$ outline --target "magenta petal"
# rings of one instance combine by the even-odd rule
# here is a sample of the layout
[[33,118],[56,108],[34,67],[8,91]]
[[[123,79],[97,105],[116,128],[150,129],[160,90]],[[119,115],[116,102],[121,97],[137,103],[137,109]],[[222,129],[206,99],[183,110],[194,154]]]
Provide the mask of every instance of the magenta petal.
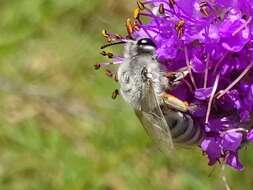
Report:
[[249,142],[252,142],[253,140],[253,129],[251,129],[248,133],[246,138],[247,138],[248,143]]
[[214,137],[210,138],[207,138],[202,141],[201,146],[202,150],[206,153],[207,153],[209,160],[209,165],[212,165],[216,163],[216,161],[218,161],[221,155],[221,150],[219,145],[220,143],[219,144],[219,139],[213,138]]
[[207,65],[200,60],[200,59],[195,56],[194,56],[192,60],[192,70],[197,73],[201,73],[205,72],[206,66]]
[[228,157],[227,158],[226,163],[230,166],[236,169],[237,170],[242,171],[244,168],[242,164],[240,162],[238,157],[238,153],[230,152]]
[[222,145],[224,150],[229,150],[235,152],[236,152],[240,145],[242,141],[242,134],[241,132],[237,132],[231,131],[233,132],[226,132],[224,136],[223,135]]
[[204,100],[208,99],[211,95],[212,91],[212,87],[208,87],[210,88],[201,88],[196,90],[194,94],[195,98],[199,100]]
[[236,32],[236,30],[244,24],[240,21],[235,21],[234,23],[230,22],[232,23],[227,22],[226,25],[222,26],[221,31],[221,36],[225,36],[224,37],[222,40],[222,46],[226,49],[233,52],[237,52],[241,50],[246,44],[250,39],[250,31],[248,26],[247,26],[243,29],[240,31]]

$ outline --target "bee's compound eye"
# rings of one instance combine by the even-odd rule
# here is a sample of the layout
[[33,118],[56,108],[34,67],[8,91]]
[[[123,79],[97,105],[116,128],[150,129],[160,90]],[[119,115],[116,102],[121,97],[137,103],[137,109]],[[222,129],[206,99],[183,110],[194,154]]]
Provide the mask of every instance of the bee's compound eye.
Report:
[[151,46],[155,48],[158,47],[156,45],[151,39],[147,38],[143,38],[143,39],[138,40],[137,44],[139,47],[142,46]]

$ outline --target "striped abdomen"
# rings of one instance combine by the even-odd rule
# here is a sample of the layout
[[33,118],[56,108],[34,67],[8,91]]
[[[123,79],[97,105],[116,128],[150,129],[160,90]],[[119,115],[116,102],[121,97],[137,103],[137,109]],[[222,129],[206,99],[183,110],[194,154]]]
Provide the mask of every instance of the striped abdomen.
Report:
[[203,137],[203,132],[201,128],[194,125],[194,123],[192,119],[188,114],[181,112],[172,110],[166,107],[163,107],[162,110],[165,118],[170,128],[172,138],[175,143],[187,144],[190,145],[194,144],[198,144]]

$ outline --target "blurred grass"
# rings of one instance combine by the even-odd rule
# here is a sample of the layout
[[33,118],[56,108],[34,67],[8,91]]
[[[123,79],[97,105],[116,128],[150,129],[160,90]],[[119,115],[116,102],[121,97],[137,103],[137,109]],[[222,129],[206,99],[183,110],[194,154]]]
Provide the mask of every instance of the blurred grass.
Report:
[[[30,1],[10,0],[0,1],[0,74],[0,189],[9,190],[42,190],[46,189],[55,190],[120,190],[135,189],[158,190],[224,189],[220,174],[220,167],[217,167],[209,178],[212,168],[207,166],[207,159],[202,156],[199,149],[179,150],[169,159],[157,150],[147,136],[130,108],[119,97],[116,101],[110,100],[111,93],[118,85],[104,76],[104,71],[93,71],[93,64],[103,60],[99,55],[99,47],[104,41],[99,32],[104,28],[120,33],[124,31],[124,21],[130,14],[134,6],[134,1],[123,0],[119,1],[109,0],[34,0]],[[242,158],[246,168],[244,172],[236,172],[230,169],[226,170],[229,182],[234,189],[251,189],[253,183],[252,179],[253,167],[252,147],[248,147],[246,151],[242,151]]]

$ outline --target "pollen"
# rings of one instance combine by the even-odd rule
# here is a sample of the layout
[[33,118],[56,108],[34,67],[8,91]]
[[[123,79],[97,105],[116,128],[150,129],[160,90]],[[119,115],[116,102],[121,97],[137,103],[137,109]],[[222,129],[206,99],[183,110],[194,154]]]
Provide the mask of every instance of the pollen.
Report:
[[135,19],[139,19],[140,13],[140,9],[138,8],[137,7],[134,11],[133,16]]

